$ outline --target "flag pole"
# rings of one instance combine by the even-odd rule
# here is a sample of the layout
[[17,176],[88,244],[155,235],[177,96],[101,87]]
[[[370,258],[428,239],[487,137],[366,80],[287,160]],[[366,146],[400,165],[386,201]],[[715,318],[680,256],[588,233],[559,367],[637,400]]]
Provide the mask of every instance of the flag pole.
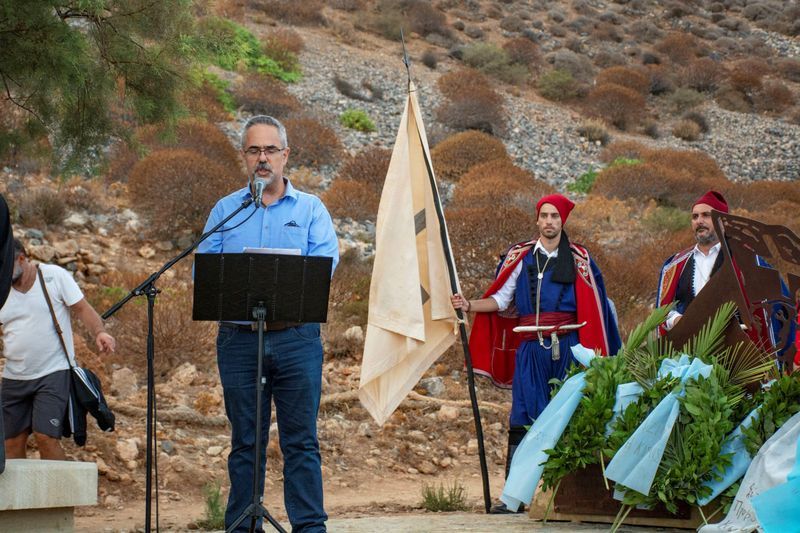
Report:
[[[468,384],[470,400],[475,424],[483,489],[485,513],[489,514],[491,507],[491,499],[489,481],[482,426],[475,385],[475,379],[471,354],[469,347],[464,315],[461,309],[456,310],[459,323],[459,331],[467,369]],[[427,170],[439,225],[452,294],[458,293],[458,284],[445,220],[431,162],[428,157],[427,150],[423,150],[425,163]],[[403,46],[403,61],[407,70],[409,96],[411,91],[410,64],[401,27],[401,39]],[[420,142],[424,146],[423,140],[420,134]]]

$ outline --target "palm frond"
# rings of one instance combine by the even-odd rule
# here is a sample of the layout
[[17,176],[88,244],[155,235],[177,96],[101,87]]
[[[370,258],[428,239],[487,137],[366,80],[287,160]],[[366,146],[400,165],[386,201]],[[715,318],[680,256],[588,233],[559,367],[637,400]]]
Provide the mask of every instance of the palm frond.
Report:
[[636,326],[629,335],[623,348],[625,354],[638,348],[642,345],[650,334],[651,334],[665,321],[668,314],[674,307],[674,303],[657,308],[642,322]]
[[736,305],[732,302],[727,302],[722,304],[714,315],[700,330],[697,334],[687,341],[681,349],[682,352],[699,358],[706,363],[710,363],[712,359],[722,348],[724,339],[723,334],[736,309]]
[[778,377],[774,356],[760,349],[752,343],[739,343],[733,347],[729,347],[718,354],[715,358],[715,362],[720,366],[726,369],[729,375],[729,382],[735,386],[743,387],[750,383],[766,379]]

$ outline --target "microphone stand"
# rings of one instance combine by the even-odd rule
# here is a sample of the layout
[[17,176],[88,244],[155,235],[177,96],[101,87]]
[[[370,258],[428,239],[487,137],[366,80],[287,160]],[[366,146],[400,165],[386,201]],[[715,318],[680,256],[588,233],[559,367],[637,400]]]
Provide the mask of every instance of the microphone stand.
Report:
[[[156,297],[160,291],[155,284],[164,272],[168,270],[182,259],[191,253],[206,239],[236,215],[254,202],[252,196],[242,202],[238,208],[211,229],[203,234],[188,247],[172,259],[168,261],[156,272],[151,275],[127,295],[101,315],[104,320],[109,318],[134,297],[145,295],[148,301],[147,312],[148,325],[147,330],[147,373],[146,446],[146,472],[145,533],[151,533],[151,507],[153,456],[152,444],[155,438],[154,430],[155,422],[154,353],[154,308]],[[158,514],[158,503],[156,498],[156,514]]]

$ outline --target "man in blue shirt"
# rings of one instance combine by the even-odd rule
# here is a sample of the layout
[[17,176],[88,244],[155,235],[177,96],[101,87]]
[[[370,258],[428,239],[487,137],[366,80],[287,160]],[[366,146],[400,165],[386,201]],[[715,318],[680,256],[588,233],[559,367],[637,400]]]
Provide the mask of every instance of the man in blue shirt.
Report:
[[[272,398],[275,402],[280,445],[284,459],[284,504],[294,532],[326,532],[320,456],[316,425],[321,392],[322,352],[319,324],[268,323],[265,335],[263,417],[261,421],[263,434],[259,480],[261,494],[264,489],[264,477]],[[200,253],[242,253],[245,247],[299,249],[303,255],[332,257],[334,269],[338,261],[338,243],[330,215],[319,198],[296,190],[283,175],[290,151],[284,126],[272,117],[262,115],[249,118],[242,131],[242,152],[249,176],[265,180],[266,185],[260,200],[265,207],[257,208],[255,204],[239,213],[197,248]],[[224,395],[226,413],[232,426],[231,447],[228,464],[231,486],[225,518],[226,529],[242,514],[251,502],[256,420],[256,387],[258,335],[251,325],[223,322],[220,326],[217,341],[218,364]],[[221,199],[212,210],[204,231],[208,231],[254,193],[248,186]],[[236,531],[247,531],[250,522],[246,518]]]

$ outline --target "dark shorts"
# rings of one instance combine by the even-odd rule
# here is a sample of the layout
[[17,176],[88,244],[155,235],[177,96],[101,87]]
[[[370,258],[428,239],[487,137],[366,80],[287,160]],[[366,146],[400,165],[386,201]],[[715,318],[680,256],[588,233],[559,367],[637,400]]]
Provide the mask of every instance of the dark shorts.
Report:
[[30,431],[61,439],[69,395],[70,379],[69,370],[62,370],[31,380],[19,380],[3,378],[0,393],[2,400],[4,430],[6,439],[14,437],[26,431]]

